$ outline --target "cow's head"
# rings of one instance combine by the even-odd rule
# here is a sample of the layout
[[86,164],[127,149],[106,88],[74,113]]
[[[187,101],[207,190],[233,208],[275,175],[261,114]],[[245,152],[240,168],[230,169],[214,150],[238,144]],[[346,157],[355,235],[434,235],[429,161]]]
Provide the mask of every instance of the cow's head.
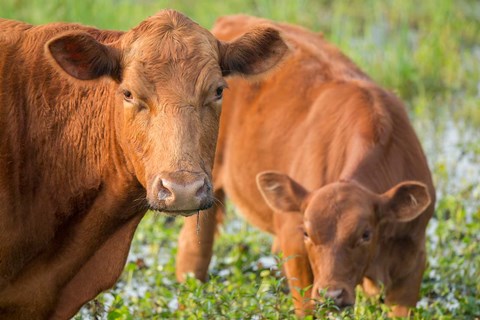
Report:
[[304,233],[304,243],[314,275],[312,298],[321,298],[320,291],[341,307],[353,305],[355,301],[355,286],[361,283],[367,269],[379,242],[380,226],[381,222],[402,223],[415,219],[426,209],[431,200],[426,186],[420,182],[408,181],[399,184],[382,194],[376,194],[354,181],[339,181],[310,192],[287,175],[274,172],[262,172],[257,177],[257,184],[268,205],[277,212],[284,212],[303,215],[303,226],[298,231]]
[[223,90],[227,87],[224,77],[232,74],[255,75],[270,69],[278,63],[288,49],[276,29],[258,27],[232,43],[220,42],[208,31],[181,14],[171,10],[165,10],[143,22],[135,28],[121,35],[117,41],[108,44],[85,32],[75,31],[62,34],[47,43],[46,51],[68,75],[81,80],[92,80],[102,77],[111,77],[116,83],[115,123],[116,135],[124,157],[139,181],[146,190],[148,203],[152,209],[186,215],[211,206],[213,202],[211,176],[221,108]]

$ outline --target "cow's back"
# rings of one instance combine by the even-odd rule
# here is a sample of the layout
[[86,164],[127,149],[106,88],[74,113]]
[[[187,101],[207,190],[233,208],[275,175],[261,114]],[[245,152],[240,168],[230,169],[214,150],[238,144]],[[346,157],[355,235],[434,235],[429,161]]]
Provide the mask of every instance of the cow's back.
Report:
[[[433,189],[427,163],[404,108],[398,99],[375,84],[336,48],[326,42],[320,34],[313,33],[302,28],[285,24],[275,24],[292,49],[291,53],[280,66],[267,77],[253,82],[238,78],[230,80],[229,85],[233,89],[225,95],[215,169],[217,174],[216,184],[225,191],[251,223],[273,234],[272,211],[265,203],[256,186],[255,177],[259,172],[270,170],[284,172],[311,190],[342,178],[357,178],[358,174],[374,192],[383,192],[398,182],[405,180],[422,180]],[[212,31],[222,40],[234,39],[246,31],[254,24],[272,24],[266,20],[243,16],[220,18]],[[375,172],[377,166],[383,168]]]

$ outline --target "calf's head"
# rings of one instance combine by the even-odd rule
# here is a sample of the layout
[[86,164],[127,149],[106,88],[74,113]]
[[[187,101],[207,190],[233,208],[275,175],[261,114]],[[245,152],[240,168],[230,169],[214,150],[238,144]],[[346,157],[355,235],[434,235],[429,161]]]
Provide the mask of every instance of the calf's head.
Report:
[[285,212],[303,215],[303,224],[299,231],[304,233],[304,243],[314,276],[312,298],[321,298],[321,293],[330,298],[341,308],[355,303],[355,286],[361,283],[380,239],[381,222],[402,223],[415,219],[426,209],[431,200],[426,186],[420,182],[408,181],[399,184],[382,194],[374,193],[354,181],[341,181],[332,183],[310,192],[287,175],[274,172],[262,172],[257,177],[257,184],[264,198],[270,207],[277,212]]
[[[50,40],[46,45],[46,52],[53,63],[70,76],[79,80],[94,80],[101,77],[114,79],[115,98],[110,99],[110,106],[98,104],[98,108],[105,108],[105,112],[112,112],[115,124],[115,136],[122,153],[133,173],[146,190],[149,206],[155,210],[188,215],[211,206],[213,202],[211,176],[218,129],[223,90],[227,87],[224,78],[232,74],[255,75],[272,68],[285,54],[287,47],[275,29],[258,27],[230,44],[219,41],[208,31],[181,14],[171,10],[165,10],[142,22],[138,26],[109,42],[107,37],[81,31],[69,31]],[[111,94],[106,92],[96,96]]]

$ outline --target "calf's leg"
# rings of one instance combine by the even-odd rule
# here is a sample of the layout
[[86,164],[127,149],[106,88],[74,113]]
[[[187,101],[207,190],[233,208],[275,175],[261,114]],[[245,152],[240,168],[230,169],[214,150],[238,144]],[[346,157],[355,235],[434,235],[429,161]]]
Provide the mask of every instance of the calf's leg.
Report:
[[379,295],[380,293],[380,289],[378,286],[375,281],[367,277],[364,277],[363,280],[362,285],[364,293],[369,297]]
[[386,289],[386,304],[393,307],[390,316],[399,317],[408,317],[410,312],[410,308],[415,306],[418,300],[422,277],[425,269],[426,259],[424,251],[420,256],[416,267],[413,272],[400,279],[394,279],[393,284]]

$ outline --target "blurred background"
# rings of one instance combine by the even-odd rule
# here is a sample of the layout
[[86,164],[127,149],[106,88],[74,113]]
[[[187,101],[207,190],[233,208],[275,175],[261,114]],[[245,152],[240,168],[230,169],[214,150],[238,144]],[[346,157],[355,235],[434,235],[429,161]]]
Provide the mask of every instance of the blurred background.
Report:
[[[39,24],[57,21],[76,22],[106,29],[127,30],[162,8],[172,8],[182,12],[206,28],[210,28],[218,16],[243,13],[301,25],[316,32],[322,32],[327,39],[338,47],[378,83],[394,92],[404,101],[427,155],[437,190],[437,211],[428,228],[428,268],[424,276],[421,292],[422,298],[414,312],[413,319],[480,319],[480,166],[480,1],[454,0],[395,1],[251,0],[207,1],[91,0],[0,0],[0,17]],[[228,215],[215,249],[215,255],[210,268],[210,282],[204,285],[191,278],[184,284],[177,284],[174,275],[177,233],[182,223],[181,217],[171,221],[160,215],[147,214],[136,234],[127,266],[120,282],[110,291],[103,294],[83,308],[76,319],[153,319],[157,318],[216,319],[294,319],[293,307],[280,271],[284,257],[270,255],[271,238],[246,224],[235,212],[235,208],[227,203]],[[316,315],[326,318],[377,319],[386,317],[386,308],[358,293],[356,308],[336,316],[328,312],[333,307],[328,305]]]

